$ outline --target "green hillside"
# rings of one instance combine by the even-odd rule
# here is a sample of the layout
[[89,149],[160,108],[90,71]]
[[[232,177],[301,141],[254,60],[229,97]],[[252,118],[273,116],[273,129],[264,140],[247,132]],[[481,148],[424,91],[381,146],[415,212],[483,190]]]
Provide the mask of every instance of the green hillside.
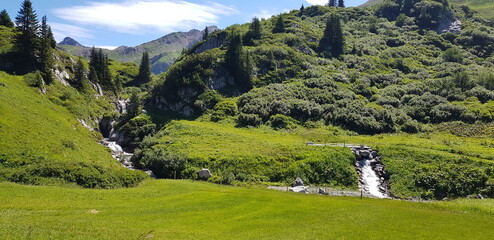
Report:
[[135,184],[142,176],[122,168],[112,157],[108,149],[96,142],[103,137],[98,133],[91,132],[80,123],[75,116],[90,116],[99,106],[105,106],[105,101],[86,100],[75,89],[63,87],[59,83],[45,87],[46,95],[41,93],[39,88],[28,87],[23,77],[9,75],[0,71],[0,110],[1,115],[0,124],[0,179],[33,184],[59,184],[76,183],[82,186],[109,188]]
[[10,183],[0,183],[0,212],[0,234],[6,239],[198,239],[359,239],[485,239],[492,235],[492,223],[494,216],[492,200],[460,200],[448,202],[418,203],[390,200],[363,199],[344,197],[330,197],[277,192],[273,190],[248,189],[185,181],[160,180],[146,182],[137,188],[104,191],[96,190],[43,187],[21,186]]
[[[134,159],[136,163],[161,172],[163,177],[172,177],[176,171],[180,177],[192,178],[195,170],[208,166],[217,176],[216,182],[240,184],[244,182],[288,182],[297,176],[313,184],[326,184],[354,189],[355,185],[343,180],[352,176],[345,171],[353,166],[351,162],[331,148],[326,154],[302,145],[306,142],[324,142],[366,144],[379,149],[390,175],[391,192],[396,196],[435,199],[447,197],[462,197],[472,194],[491,194],[493,179],[491,141],[482,131],[491,132],[494,113],[494,55],[494,28],[471,18],[468,14],[438,2],[414,1],[413,10],[398,6],[401,2],[370,8],[341,8],[314,6],[289,12],[261,22],[230,26],[226,30],[216,32],[183,54],[165,74],[149,96],[149,107],[181,113],[186,118],[202,122],[172,122],[153,137],[144,140]],[[324,35],[333,24],[325,23],[340,18],[344,47],[339,54],[323,44]],[[452,27],[454,13],[464,24],[460,31]],[[316,131],[316,137],[300,138]],[[278,132],[294,133],[277,137]],[[170,166],[176,162],[183,164],[178,166]]]
[[490,0],[451,0],[451,3],[460,5],[464,5],[468,6],[473,10],[477,12],[478,12],[478,14],[484,18],[493,20],[494,18],[494,1]]
[[[448,2],[454,5],[459,6],[463,5],[470,7],[475,13],[476,16],[480,16],[483,18],[490,20],[494,19],[494,1],[490,0],[451,0]],[[358,6],[361,7],[370,7],[375,6],[384,2],[383,0],[370,0]]]

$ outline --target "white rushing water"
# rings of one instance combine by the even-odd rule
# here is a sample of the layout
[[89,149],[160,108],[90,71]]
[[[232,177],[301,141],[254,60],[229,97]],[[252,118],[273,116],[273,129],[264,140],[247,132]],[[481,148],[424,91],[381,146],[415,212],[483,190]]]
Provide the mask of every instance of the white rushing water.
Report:
[[[134,167],[131,161],[130,160],[134,154],[125,152],[121,146],[117,143],[117,141],[115,140],[119,138],[118,133],[113,128],[115,121],[113,121],[112,123],[111,121],[112,128],[108,137],[102,140],[101,141],[102,144],[107,147],[111,149],[112,155],[113,159],[114,158],[122,164],[122,166],[130,169],[134,169]],[[121,114],[126,114],[127,112],[127,102],[124,100],[120,100],[118,101],[119,107],[117,107],[117,108]]]
[[121,114],[126,114],[127,112],[127,102],[124,100],[119,100],[118,102],[120,106],[120,109],[119,110]]
[[362,171],[362,176],[363,184],[364,185],[359,187],[364,190],[366,192],[376,197],[381,198],[388,198],[385,194],[380,191],[380,180],[376,173],[372,168],[370,161],[371,160],[365,159],[361,159],[358,164]]

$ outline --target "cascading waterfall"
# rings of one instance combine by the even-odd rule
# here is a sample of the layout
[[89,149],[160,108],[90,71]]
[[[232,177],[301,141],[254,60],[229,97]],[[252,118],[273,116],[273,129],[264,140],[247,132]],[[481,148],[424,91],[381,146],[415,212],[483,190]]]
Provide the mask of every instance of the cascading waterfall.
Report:
[[387,180],[388,176],[384,169],[384,165],[381,161],[376,151],[373,151],[370,147],[362,146],[351,146],[352,150],[356,157],[357,161],[355,165],[356,169],[360,176],[359,185],[359,189],[364,192],[378,198],[389,198],[388,194],[388,189],[389,185]]
[[[117,139],[119,138],[119,133],[114,129],[114,125],[115,121],[112,121],[111,124],[112,128],[108,137],[102,140],[101,139],[101,144],[111,149],[112,155],[113,159],[114,158],[122,164],[122,166],[130,169],[134,170],[134,166],[130,160],[132,158],[133,154],[131,153],[125,152],[121,146],[117,143]],[[127,102],[123,100],[119,100],[117,108],[121,114],[125,114],[127,111]]]
[[371,165],[371,163],[369,159],[363,159],[357,162],[358,166],[361,170],[361,181],[359,181],[359,188],[367,193],[379,198],[386,198],[387,196],[382,192],[381,181],[381,180],[373,169]]

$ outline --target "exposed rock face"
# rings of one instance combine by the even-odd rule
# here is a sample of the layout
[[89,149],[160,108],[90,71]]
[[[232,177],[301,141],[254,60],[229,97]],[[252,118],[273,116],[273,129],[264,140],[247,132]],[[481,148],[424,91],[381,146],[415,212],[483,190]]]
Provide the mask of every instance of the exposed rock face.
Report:
[[184,116],[189,117],[193,116],[198,113],[194,107],[194,103],[199,95],[203,93],[207,89],[216,90],[222,89],[235,84],[233,77],[226,71],[218,67],[214,72],[213,76],[206,80],[206,89],[196,89],[191,87],[184,87],[177,90],[177,99],[167,99],[166,96],[157,96],[154,100],[157,106],[160,110],[167,111],[172,111],[180,113]]
[[302,179],[298,178],[294,181],[294,182],[292,186],[295,187],[300,186],[304,186],[304,183]]
[[440,20],[438,24],[437,33],[445,33],[449,32],[457,34],[461,34],[462,30],[462,22],[454,17],[452,13],[448,13],[448,16]]
[[226,45],[227,38],[227,34],[224,32],[220,33],[210,37],[210,38],[195,49],[194,54],[198,54],[208,50],[211,49],[220,47]]
[[307,187],[303,186],[298,186],[290,188],[289,189],[288,191],[290,192],[303,193],[309,193],[309,191]]
[[198,172],[198,174],[199,178],[203,179],[207,179],[206,180],[210,178],[211,176],[212,178],[212,174],[211,174],[209,169],[202,169],[202,170]]
[[70,79],[70,75],[64,70],[65,71],[61,71],[57,69],[55,69],[54,72],[55,79],[65,86],[69,86],[68,80]]

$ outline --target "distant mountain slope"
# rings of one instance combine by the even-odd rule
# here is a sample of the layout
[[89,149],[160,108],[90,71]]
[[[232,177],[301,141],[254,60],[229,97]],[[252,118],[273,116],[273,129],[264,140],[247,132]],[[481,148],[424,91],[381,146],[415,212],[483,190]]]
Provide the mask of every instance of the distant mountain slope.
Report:
[[[183,48],[189,48],[203,38],[204,31],[196,30],[195,29],[188,32],[178,32],[172,33],[155,40],[133,47],[122,46],[112,50],[104,50],[108,55],[112,59],[123,62],[131,62],[139,65],[143,52],[147,51],[150,55],[152,70],[153,73],[158,74],[164,72],[174,61],[180,54]],[[66,51],[72,55],[89,57],[90,47],[83,46],[76,41],[70,38],[66,38],[56,46],[60,49]],[[216,26],[208,27],[210,33],[219,29]]]
[[66,45],[70,46],[81,47],[85,48],[85,46],[84,46],[75,40],[69,37],[67,37],[61,42],[57,44],[60,45]]

